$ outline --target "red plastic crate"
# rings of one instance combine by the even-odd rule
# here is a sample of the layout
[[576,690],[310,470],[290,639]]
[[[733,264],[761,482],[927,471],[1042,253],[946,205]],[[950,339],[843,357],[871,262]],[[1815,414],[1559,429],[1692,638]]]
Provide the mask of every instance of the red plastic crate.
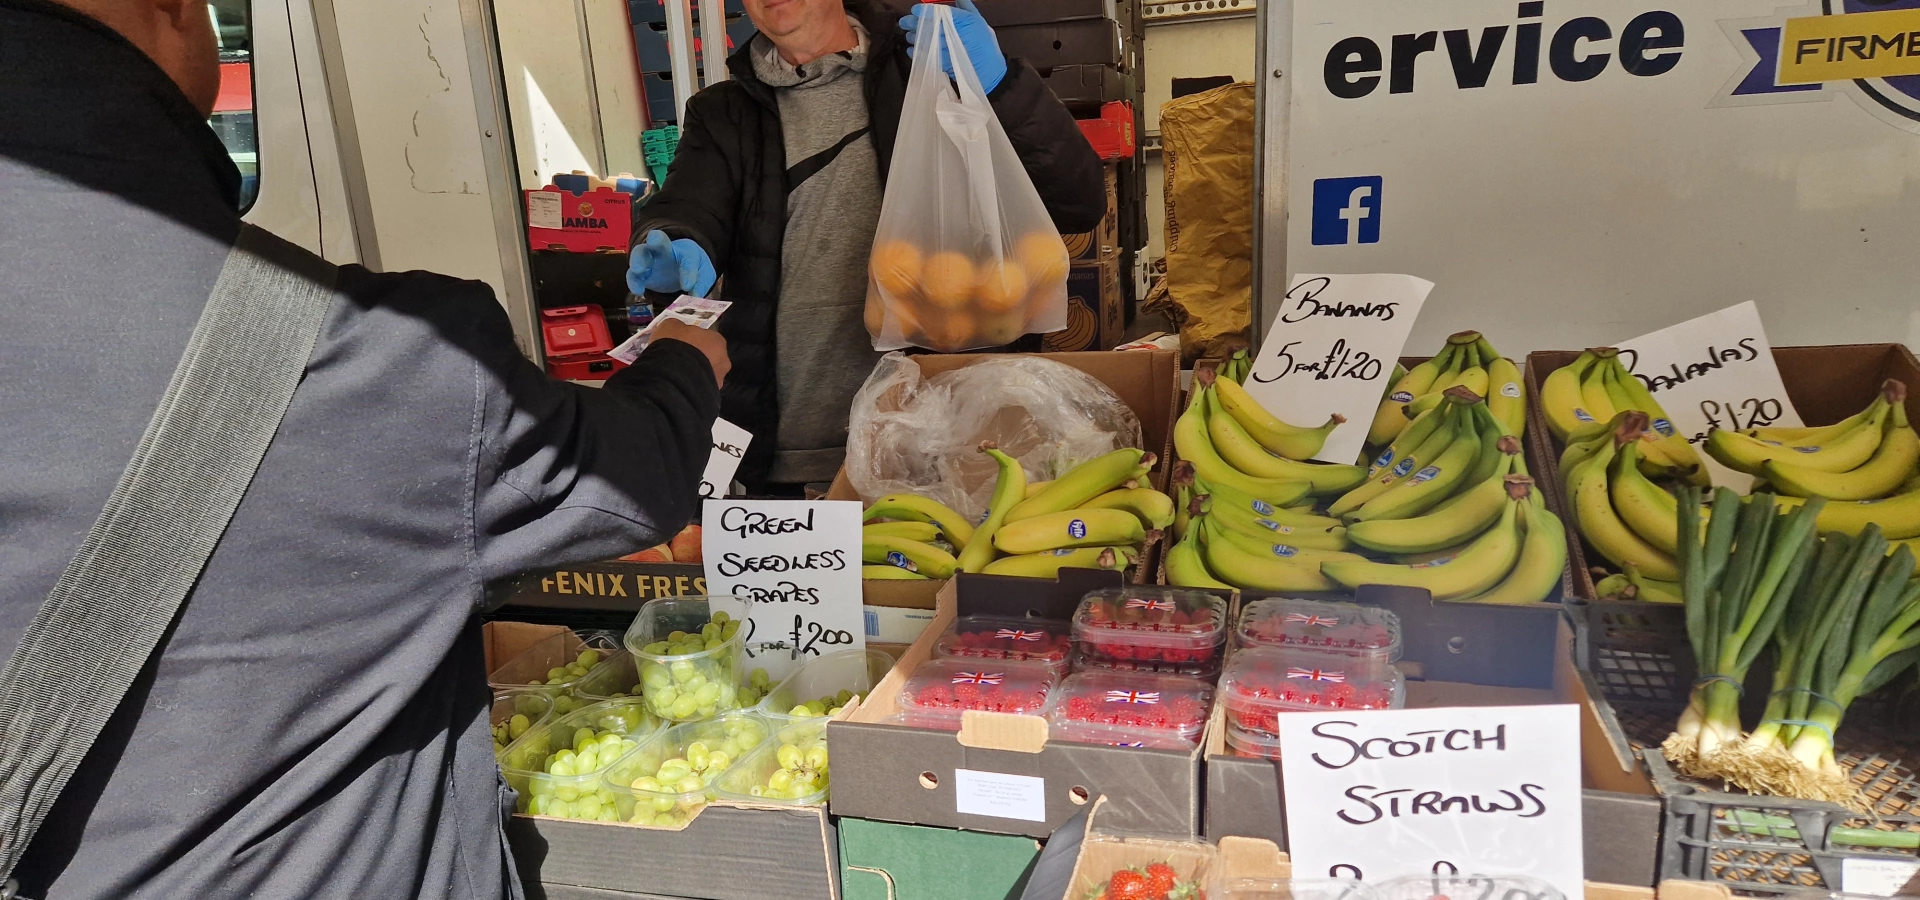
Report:
[[1078,120],[1079,127],[1099,156],[1106,161],[1132,158],[1136,151],[1135,117],[1131,103],[1122,101],[1103,104],[1099,118]]

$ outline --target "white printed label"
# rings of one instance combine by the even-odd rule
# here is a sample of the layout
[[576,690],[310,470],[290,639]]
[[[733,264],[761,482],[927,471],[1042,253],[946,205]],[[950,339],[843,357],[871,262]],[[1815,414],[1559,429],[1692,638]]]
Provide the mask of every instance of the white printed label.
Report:
[[1038,822],[1046,822],[1045,783],[1043,778],[963,769],[956,769],[954,773],[957,812],[966,815],[978,815]]
[[1346,464],[1360,455],[1379,400],[1388,385],[1407,337],[1433,284],[1418,277],[1390,274],[1298,275],[1282,298],[1244,387],[1261,405],[1280,419],[1304,427],[1318,426],[1337,413],[1347,421],[1333,430],[1315,460]]
[[527,213],[530,227],[544,229],[559,229],[563,226],[562,203],[561,194],[547,191],[532,191],[527,194]]
[[1920,861],[1865,858],[1847,858],[1842,860],[1842,890],[1849,894],[1890,897],[1900,893],[1904,887],[1920,873]]
[[715,419],[712,436],[712,450],[704,472],[700,490],[701,499],[717,499],[726,496],[752,437],[750,432],[723,419]]

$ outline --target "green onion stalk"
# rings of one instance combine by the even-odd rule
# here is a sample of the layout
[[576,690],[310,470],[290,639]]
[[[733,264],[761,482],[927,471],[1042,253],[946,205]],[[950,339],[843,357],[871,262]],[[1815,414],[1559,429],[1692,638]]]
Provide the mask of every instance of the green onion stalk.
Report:
[[1920,661],[1920,581],[1909,581],[1915,562],[1913,550],[1904,544],[1887,556],[1887,543],[1876,526],[1869,526],[1854,544],[1854,565],[1846,576],[1851,580],[1841,599],[1851,601],[1850,607],[1838,614],[1836,624],[1817,651],[1819,657],[1805,690],[1791,691],[1786,723],[1795,728],[1782,736],[1792,756],[1803,769],[1803,788],[1792,796],[1831,801],[1860,809],[1867,805],[1847,773],[1835,760],[1834,736],[1848,707],[1859,697],[1877,690]]
[[1782,762],[1758,763],[1746,745],[1739,715],[1739,701],[1748,670],[1783,621],[1813,563],[1817,546],[1813,527],[1824,501],[1813,499],[1784,517],[1776,515],[1774,497],[1763,493],[1743,501],[1732,489],[1717,489],[1712,515],[1703,533],[1698,492],[1687,487],[1678,499],[1678,560],[1688,636],[1700,671],[1686,710],[1661,750],[1681,772],[1700,778],[1719,778],[1752,791],[1779,782]]

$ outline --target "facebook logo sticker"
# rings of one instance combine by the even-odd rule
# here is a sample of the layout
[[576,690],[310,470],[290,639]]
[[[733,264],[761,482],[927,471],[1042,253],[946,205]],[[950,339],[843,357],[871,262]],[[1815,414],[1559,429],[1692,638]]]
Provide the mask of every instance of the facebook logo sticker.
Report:
[[1380,239],[1381,196],[1383,185],[1383,176],[1352,177],[1315,179],[1314,183],[1311,243],[1316,245],[1377,244]]

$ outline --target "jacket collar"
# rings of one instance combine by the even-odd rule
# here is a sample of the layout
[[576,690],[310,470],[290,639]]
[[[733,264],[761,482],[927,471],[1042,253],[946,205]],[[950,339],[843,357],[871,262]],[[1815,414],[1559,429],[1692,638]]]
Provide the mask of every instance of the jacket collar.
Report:
[[[75,161],[122,167],[124,178],[155,180],[176,197],[182,188],[204,183],[230,212],[237,211],[241,177],[223,144],[170,77],[142,51],[109,27],[68,7],[45,0],[0,0],[0,31],[19,29],[13,36],[26,51],[0,57],[0,152],[84,182],[90,174]],[[34,121],[63,121],[63,128],[52,131],[31,126]]]
[[[896,56],[904,58],[906,43],[897,22],[901,14],[889,9],[881,0],[845,0],[845,12],[857,19],[866,30],[869,42],[865,79],[871,82],[890,65],[900,66]],[[777,109],[773,88],[762,81],[754,70],[753,56],[756,40],[749,39],[733,52],[727,60],[730,77],[758,102],[770,109]]]

